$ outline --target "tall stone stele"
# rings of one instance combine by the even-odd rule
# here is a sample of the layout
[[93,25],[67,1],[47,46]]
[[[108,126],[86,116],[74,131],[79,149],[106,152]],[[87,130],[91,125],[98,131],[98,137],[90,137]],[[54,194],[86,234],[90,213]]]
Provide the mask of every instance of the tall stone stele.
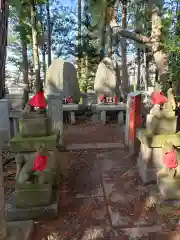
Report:
[[47,71],[45,85],[45,92],[47,96],[49,95],[53,95],[62,94],[63,96],[62,95],[63,98],[72,97],[72,102],[78,104],[80,99],[80,90],[78,81],[77,77],[77,73],[76,69],[72,63],[65,61],[61,59],[57,59],[52,62]]
[[118,96],[119,98],[122,96],[121,85],[121,68],[111,59],[107,57],[106,57],[99,63],[95,77],[94,85],[94,89],[97,95],[98,99],[97,100],[99,104],[100,100],[100,97],[104,95],[108,96],[106,97],[111,97]]

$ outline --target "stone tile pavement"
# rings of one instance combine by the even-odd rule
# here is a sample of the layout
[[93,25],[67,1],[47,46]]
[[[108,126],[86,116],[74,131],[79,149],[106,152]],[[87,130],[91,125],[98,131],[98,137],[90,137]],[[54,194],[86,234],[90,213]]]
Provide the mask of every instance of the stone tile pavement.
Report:
[[135,167],[136,159],[128,157],[128,152],[122,145],[121,147],[112,149],[101,149],[77,150],[68,153],[71,163],[68,172],[68,179],[63,185],[60,191],[60,210],[58,219],[51,221],[45,221],[37,222],[36,225],[33,240],[95,240],[102,239],[109,240],[142,239],[162,240],[168,239],[166,233],[163,220],[157,213],[146,208],[146,202],[148,194],[148,189],[141,184]]

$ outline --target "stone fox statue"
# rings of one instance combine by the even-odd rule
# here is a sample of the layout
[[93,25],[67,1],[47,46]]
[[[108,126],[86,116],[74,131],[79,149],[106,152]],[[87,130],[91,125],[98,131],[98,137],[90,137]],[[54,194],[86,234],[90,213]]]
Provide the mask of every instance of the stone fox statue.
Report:
[[16,181],[19,183],[25,183],[32,182],[36,181],[41,184],[48,183],[52,180],[52,175],[51,173],[56,169],[54,157],[50,155],[44,146],[41,146],[37,148],[36,158],[30,158],[27,160],[24,159],[26,158],[22,155],[17,155],[16,158],[17,169],[16,176]]
[[157,175],[160,177],[168,177],[174,178],[179,175],[180,170],[178,161],[179,159],[180,154],[179,153],[174,147],[172,143],[168,143],[166,141],[162,147],[163,155],[164,153],[163,164],[164,165],[163,168],[159,171],[158,171]]

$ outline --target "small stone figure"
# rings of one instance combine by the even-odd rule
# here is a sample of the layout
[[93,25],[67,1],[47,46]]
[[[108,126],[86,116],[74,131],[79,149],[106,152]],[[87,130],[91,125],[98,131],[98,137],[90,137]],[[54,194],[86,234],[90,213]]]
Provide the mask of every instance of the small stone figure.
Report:
[[46,183],[47,183],[51,180],[50,179],[48,175],[51,175],[46,173],[48,173],[48,169],[50,170],[47,163],[49,159],[48,153],[47,149],[43,146],[39,146],[37,149],[36,158],[34,159],[28,159],[26,162],[25,159],[22,155],[17,155],[16,157],[17,171],[16,175],[16,179],[18,183],[25,183],[32,182],[36,181],[41,184]]
[[158,177],[166,177],[175,178],[177,176],[179,168],[178,163],[177,154],[176,150],[173,145],[174,144],[170,143],[165,142],[162,148],[162,149],[164,156],[163,163],[164,165],[162,169],[157,173]]
[[146,128],[147,126],[147,134],[153,135],[156,130],[156,127],[158,123],[158,119],[163,118],[170,118],[175,116],[176,103],[175,102],[173,93],[172,88],[168,89],[167,96],[166,98],[163,93],[161,91],[160,85],[156,83],[155,90],[152,95],[152,104],[154,105],[150,111],[150,114],[147,115]]

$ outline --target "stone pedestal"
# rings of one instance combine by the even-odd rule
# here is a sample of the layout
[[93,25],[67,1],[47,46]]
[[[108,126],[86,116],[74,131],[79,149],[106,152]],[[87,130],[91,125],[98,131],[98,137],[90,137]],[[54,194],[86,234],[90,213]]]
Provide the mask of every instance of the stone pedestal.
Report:
[[162,177],[164,178],[157,177],[157,182],[158,188],[164,200],[180,200],[180,178],[175,178],[171,179],[170,177]]
[[18,208],[16,207],[16,203],[15,192],[12,193],[6,204],[6,208],[7,220],[10,221],[14,221],[31,220],[39,220],[39,219],[43,220],[51,218],[55,218],[58,216],[59,202],[59,190],[58,192],[57,190],[53,192],[52,199],[51,203],[47,206],[40,206],[25,208]]
[[141,143],[140,150],[137,163],[137,168],[140,176],[143,183],[146,184],[153,182],[156,182],[156,178],[157,169],[161,168],[162,166],[163,156],[162,149],[160,148],[150,148],[148,145]]
[[17,153],[24,152],[32,152],[36,151],[38,145],[44,144],[46,148],[50,150],[55,148],[57,144],[57,136],[56,134],[52,134],[48,136],[36,137],[25,137],[27,138],[22,137],[20,133],[19,133],[14,137],[12,138],[10,142],[11,148],[12,151]]
[[18,208],[24,208],[36,206],[45,206],[49,205],[52,199],[52,184],[48,183],[50,184],[29,183],[25,183],[21,184],[17,183],[15,188],[16,206]]

